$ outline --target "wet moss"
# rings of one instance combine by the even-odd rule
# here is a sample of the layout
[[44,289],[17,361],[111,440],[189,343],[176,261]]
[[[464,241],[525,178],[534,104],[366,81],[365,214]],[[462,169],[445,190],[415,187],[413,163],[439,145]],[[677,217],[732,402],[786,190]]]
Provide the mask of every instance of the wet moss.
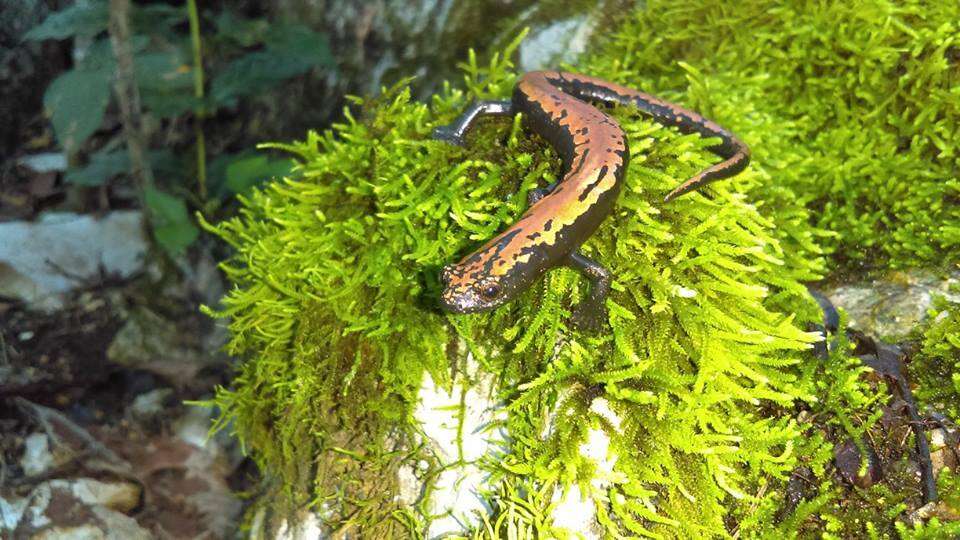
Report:
[[947,301],[944,297],[936,299],[930,314],[930,323],[922,332],[920,339],[920,347],[909,366],[911,379],[917,386],[915,393],[922,407],[928,407],[954,419],[960,418],[960,304]]

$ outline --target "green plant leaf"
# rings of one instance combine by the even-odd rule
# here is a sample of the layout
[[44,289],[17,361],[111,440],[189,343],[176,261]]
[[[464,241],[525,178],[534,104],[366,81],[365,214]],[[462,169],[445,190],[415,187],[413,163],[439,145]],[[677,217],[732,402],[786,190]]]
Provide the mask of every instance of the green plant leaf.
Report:
[[173,90],[189,90],[192,96],[193,80],[192,67],[185,59],[181,50],[173,49],[168,51],[144,53],[136,56],[135,63],[137,82],[141,89],[168,91]]
[[182,49],[174,49],[169,51],[145,53],[137,56],[136,61],[137,80],[141,93],[142,102],[153,114],[161,118],[171,118],[201,107],[205,101],[193,95],[193,68],[184,57]]
[[205,104],[205,100],[186,93],[182,91],[166,91],[151,89],[145,89],[141,91],[141,100],[145,107],[154,115],[162,119],[177,117],[189,111],[198,109]]
[[153,150],[148,152],[148,158],[154,174],[155,178],[162,181],[167,185],[181,185],[186,181],[185,172],[187,168],[187,163],[192,161],[191,157],[179,156],[166,147],[165,149]]
[[181,6],[174,6],[163,4],[152,4],[144,6],[133,6],[136,8],[132,12],[132,25],[136,32],[149,33],[155,33],[159,30],[168,30],[172,27],[184,21],[187,17],[187,11],[185,7]]
[[53,81],[44,93],[44,106],[51,119],[57,140],[68,153],[75,151],[101,124],[110,98],[109,80],[102,72],[73,69],[65,73]]
[[75,36],[94,36],[106,30],[108,24],[109,14],[107,3],[101,0],[99,1],[78,2],[71,6],[50,15],[39,25],[30,30],[24,37],[28,40],[65,39]]
[[264,40],[268,51],[291,58],[295,58],[312,67],[329,67],[334,65],[334,59],[331,53],[328,39],[325,34],[317,32],[304,25],[296,23],[287,23],[272,25],[267,32]]
[[195,241],[199,233],[197,227],[190,221],[187,211],[186,205],[183,200],[154,188],[150,188],[145,191],[145,202],[150,211],[151,224],[155,240],[171,257],[179,254]]
[[231,40],[243,47],[249,47],[261,42],[264,34],[269,26],[268,22],[264,19],[257,18],[251,19],[240,17],[231,11],[225,10],[214,19],[218,36],[224,38]]
[[243,56],[233,61],[217,76],[213,80],[211,86],[211,97],[215,103],[224,104],[243,96],[261,93],[275,86],[282,81],[310,70],[310,66],[298,58],[280,55],[267,51],[257,51]]
[[243,157],[230,162],[226,167],[226,178],[225,187],[234,194],[243,194],[251,188],[261,182],[268,179],[289,174],[292,166],[291,159],[270,159],[263,155],[254,155],[256,156]]
[[189,222],[185,222],[153,228],[154,237],[158,244],[171,256],[175,256],[181,253],[197,239],[199,232],[196,226]]
[[129,156],[126,150],[122,149],[110,152],[98,152],[92,155],[89,163],[82,167],[67,170],[65,177],[66,181],[80,186],[100,186],[115,176],[127,171],[130,166]]
[[[75,69],[91,72],[98,72],[108,79],[112,78],[116,70],[116,59],[110,39],[105,37],[94,41],[85,51]],[[135,65],[140,57],[140,53],[149,45],[150,39],[146,36],[135,35],[131,37],[131,47]]]

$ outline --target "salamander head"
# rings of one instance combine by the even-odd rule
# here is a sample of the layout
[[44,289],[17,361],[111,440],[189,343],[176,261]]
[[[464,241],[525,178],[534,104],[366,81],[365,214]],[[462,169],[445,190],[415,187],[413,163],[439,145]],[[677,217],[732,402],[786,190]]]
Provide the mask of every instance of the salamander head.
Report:
[[492,309],[505,303],[512,299],[515,295],[513,288],[508,286],[503,276],[487,275],[476,277],[481,272],[475,272],[473,267],[458,265],[447,265],[441,273],[441,282],[444,288],[441,298],[441,306],[444,310],[454,313],[472,313]]

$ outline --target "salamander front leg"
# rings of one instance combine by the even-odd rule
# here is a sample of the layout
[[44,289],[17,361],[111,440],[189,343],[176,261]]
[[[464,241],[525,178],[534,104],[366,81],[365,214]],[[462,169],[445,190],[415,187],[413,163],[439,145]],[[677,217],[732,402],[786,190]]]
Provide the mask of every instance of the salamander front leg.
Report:
[[513,114],[513,108],[510,101],[482,101],[472,103],[455,121],[450,124],[433,129],[432,138],[460,146],[465,144],[465,134],[479,117],[487,115],[500,116],[509,116]]
[[530,190],[527,195],[527,201],[529,207],[533,205],[551,193],[555,188],[558,182],[554,182],[542,188],[535,188]]
[[610,290],[611,278],[610,272],[598,263],[582,255],[578,250],[569,255],[567,264],[581,273],[593,283],[588,297],[582,301],[575,309],[572,316],[572,322],[578,328],[585,331],[597,331],[607,322],[605,300]]

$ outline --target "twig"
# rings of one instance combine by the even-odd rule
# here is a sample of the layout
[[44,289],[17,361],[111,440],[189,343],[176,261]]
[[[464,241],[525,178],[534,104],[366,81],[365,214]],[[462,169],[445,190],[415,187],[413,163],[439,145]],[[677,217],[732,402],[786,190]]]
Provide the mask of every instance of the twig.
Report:
[[911,420],[910,424],[915,436],[915,445],[920,467],[923,492],[923,500],[925,504],[937,501],[938,497],[937,487],[929,445],[925,433],[924,424],[918,413],[917,407],[908,383],[902,374],[895,379],[897,387],[906,405],[907,412]]
[[4,332],[0,331],[0,365],[9,365],[9,359],[8,355]]
[[135,81],[135,76],[129,24],[130,0],[110,0],[109,34],[117,61],[117,71],[114,85],[119,107],[134,179],[137,185],[141,206],[145,212],[149,212],[145,202],[146,190],[153,187],[154,183],[153,171],[146,157],[146,146],[142,123],[142,112],[139,91]]
[[859,340],[855,334],[853,338],[859,342],[857,347],[864,346],[867,350],[867,354],[860,356],[861,360],[888,381],[903,402],[909,419],[909,426],[914,434],[916,458],[920,469],[924,505],[938,500],[936,480],[933,468],[929,445],[926,437],[924,424],[919,414],[917,406],[902,368],[905,355],[900,347],[879,342],[865,336]]
[[20,397],[15,397],[14,402],[24,415],[34,420],[44,431],[53,442],[63,442],[77,451],[84,451],[100,457],[115,465],[122,470],[131,470],[130,465],[123,459],[92,436],[84,429],[70,420],[58,411],[39,405]]
[[205,144],[205,138],[203,128],[203,122],[206,112],[202,104],[202,100],[204,96],[204,79],[199,28],[199,17],[195,0],[187,0],[194,69],[194,95],[201,103],[196,110],[194,121],[194,129],[196,144],[198,194],[202,208],[207,198]]

